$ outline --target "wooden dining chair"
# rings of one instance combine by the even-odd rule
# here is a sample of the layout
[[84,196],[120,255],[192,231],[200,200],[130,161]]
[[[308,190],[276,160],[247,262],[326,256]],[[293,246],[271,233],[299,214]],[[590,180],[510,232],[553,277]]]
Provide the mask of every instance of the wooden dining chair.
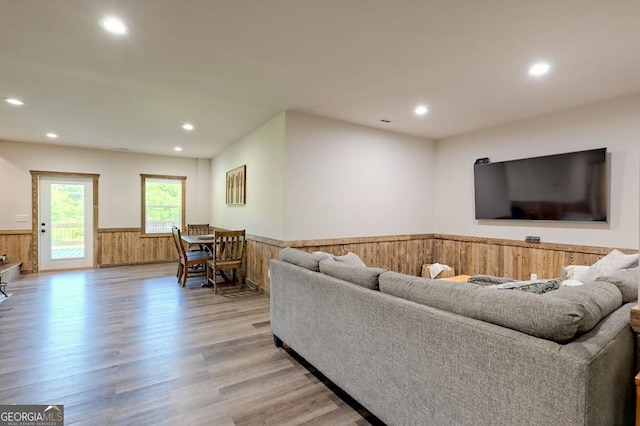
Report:
[[[207,235],[212,233],[209,223],[205,224],[186,224],[186,234],[192,236]],[[188,251],[206,251],[210,256],[211,253],[206,245],[200,245],[198,248],[194,247],[189,247]]]
[[[244,258],[246,249],[245,242],[245,230],[240,230],[236,231],[214,231],[214,238],[215,256],[211,259],[207,261],[206,272],[206,281],[214,288],[214,294],[216,294],[218,289],[217,276],[219,271],[226,282],[233,284],[237,282],[238,288],[242,287],[244,280]],[[232,278],[230,281],[223,272],[232,270]]]
[[[179,254],[179,263],[177,276],[178,278],[178,282],[181,282],[182,288],[186,286],[187,279],[191,276],[203,276],[206,284],[206,264],[208,260],[212,259],[211,255],[205,252],[198,251],[192,252],[187,252],[182,242],[180,230],[176,227],[172,227],[172,232],[175,244]],[[200,267],[198,270],[193,267]]]
[[207,235],[211,233],[209,224],[187,224],[187,235]]

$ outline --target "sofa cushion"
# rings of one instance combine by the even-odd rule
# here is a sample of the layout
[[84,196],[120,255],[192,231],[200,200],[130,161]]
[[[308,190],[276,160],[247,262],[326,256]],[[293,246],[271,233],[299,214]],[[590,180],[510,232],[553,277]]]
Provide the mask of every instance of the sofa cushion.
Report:
[[386,270],[381,268],[375,268],[356,266],[333,260],[325,259],[319,263],[320,272],[330,276],[350,282],[370,289],[378,290],[379,286],[378,278],[380,274],[386,272]]
[[617,250],[614,250],[595,263],[585,272],[580,281],[585,282],[593,281],[602,276],[606,276],[623,269],[633,268],[638,266],[638,253],[629,255],[623,253]]
[[615,285],[620,290],[624,302],[627,303],[634,301],[638,299],[639,275],[639,267],[634,267],[636,268],[625,269],[614,272],[610,275],[598,277],[595,281],[604,281]]
[[[379,276],[380,291],[432,307],[510,328],[531,335],[558,342],[565,342],[593,328],[599,320],[621,305],[623,297],[614,285],[603,282],[577,287],[566,287],[540,295],[521,291],[498,291],[471,283],[463,284],[410,276],[393,272],[385,272]],[[575,296],[565,296],[565,292],[576,292]]]
[[537,294],[541,294],[558,289],[562,281],[558,278],[553,279],[547,279],[523,281],[506,282],[506,283],[492,285],[487,287],[489,288],[524,291]]
[[556,291],[546,293],[540,296],[543,299],[552,299],[556,301],[568,302],[573,305],[581,307],[581,320],[576,331],[576,335],[582,334],[592,329],[602,319],[618,308],[622,305],[622,295],[615,285],[605,282],[598,281],[594,282],[590,282],[578,287],[562,287]]
[[319,262],[327,257],[320,255],[307,252],[297,249],[288,247],[281,250],[280,253],[280,260],[314,271],[319,272]]

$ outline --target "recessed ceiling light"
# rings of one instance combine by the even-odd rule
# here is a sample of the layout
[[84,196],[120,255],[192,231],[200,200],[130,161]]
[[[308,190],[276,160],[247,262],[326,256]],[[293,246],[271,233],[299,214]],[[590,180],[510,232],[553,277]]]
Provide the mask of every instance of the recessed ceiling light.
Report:
[[181,150],[182,152],[182,148],[177,146],[175,148],[174,146],[174,151],[180,152]]
[[126,34],[128,30],[127,27],[122,20],[114,16],[108,16],[101,19],[100,22],[101,26],[107,31],[118,35],[122,35]]
[[426,105],[419,105],[414,109],[415,114],[420,115],[425,115],[428,111],[428,109]]
[[190,131],[194,129],[194,126],[190,123],[186,123],[182,125],[182,129]]
[[50,132],[51,133],[47,133],[46,136],[52,139],[58,138],[58,135],[56,133]]
[[537,77],[547,74],[550,70],[551,67],[549,63],[543,62],[538,62],[540,63],[536,63],[530,67],[528,72],[530,76]]
[[24,102],[16,98],[5,98],[5,101],[10,104],[13,105],[17,106],[21,106],[25,104]]

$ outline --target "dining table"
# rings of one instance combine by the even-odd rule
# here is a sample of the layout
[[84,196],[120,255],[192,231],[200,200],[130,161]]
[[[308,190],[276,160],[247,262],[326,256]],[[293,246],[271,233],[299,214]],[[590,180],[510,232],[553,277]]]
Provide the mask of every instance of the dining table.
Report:
[[181,238],[189,247],[194,246],[198,246],[202,248],[206,246],[210,248],[212,253],[214,252],[213,248],[215,241],[213,233],[206,235],[182,235]]

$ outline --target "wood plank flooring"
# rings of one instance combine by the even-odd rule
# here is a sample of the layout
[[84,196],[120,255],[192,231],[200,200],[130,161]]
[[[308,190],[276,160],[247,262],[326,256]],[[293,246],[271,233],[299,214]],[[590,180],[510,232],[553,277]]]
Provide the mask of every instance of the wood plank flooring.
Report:
[[268,297],[249,290],[231,290],[215,296],[210,288],[200,288],[201,278],[191,278],[186,288],[181,288],[175,279],[176,264],[163,264],[26,275],[10,284],[12,296],[0,305],[0,404],[64,404],[65,424],[110,425],[289,425],[306,424],[329,425],[366,425],[372,422],[366,413],[347,403],[287,352],[274,346],[270,330]]

